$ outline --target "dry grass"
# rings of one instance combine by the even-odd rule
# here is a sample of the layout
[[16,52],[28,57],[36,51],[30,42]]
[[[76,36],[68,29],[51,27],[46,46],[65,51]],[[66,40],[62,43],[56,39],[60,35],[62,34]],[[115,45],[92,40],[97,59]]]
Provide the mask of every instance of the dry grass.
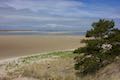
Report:
[[27,77],[31,77],[36,78],[42,80],[75,80],[76,76],[75,77],[75,72],[73,66],[74,68],[73,60],[69,59],[71,58],[65,59],[59,58],[59,59],[48,61],[47,60],[41,63],[35,63],[28,65],[23,68],[23,72],[22,76]]

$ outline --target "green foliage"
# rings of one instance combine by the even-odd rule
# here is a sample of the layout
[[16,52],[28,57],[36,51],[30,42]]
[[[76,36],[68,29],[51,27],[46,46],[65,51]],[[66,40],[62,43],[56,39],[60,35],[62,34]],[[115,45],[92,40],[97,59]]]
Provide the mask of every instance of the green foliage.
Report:
[[[120,30],[116,28],[114,28],[115,23],[114,22],[113,20],[109,20],[101,19],[97,22],[94,22],[92,25],[92,29],[88,31],[87,30],[86,37],[94,37],[91,39],[83,40],[82,42],[86,43],[86,46],[81,48],[76,49],[74,52],[75,53],[79,55],[75,57],[75,61],[76,61],[75,65],[75,69],[79,71],[80,74],[84,74],[85,75],[94,73],[100,69],[100,68],[105,66],[109,64],[114,61],[116,57],[120,55]],[[80,56],[81,52],[82,53],[86,54],[84,56]]]
[[80,54],[86,51],[86,47],[82,47],[82,48],[75,49],[73,53],[78,54]]
[[87,37],[103,37],[103,36],[108,34],[110,30],[114,27],[115,24],[113,20],[109,21],[111,20],[100,19],[98,22],[94,22],[92,25],[92,29],[89,31],[87,31],[86,36]]
[[[75,68],[79,70],[81,71],[79,72],[82,72],[84,74],[90,73],[94,73],[99,67],[100,65],[99,64],[99,60],[98,60],[94,57],[86,57],[82,58],[83,59],[79,62],[78,62],[75,64],[76,66]],[[79,65],[80,65],[82,66],[77,66]]]

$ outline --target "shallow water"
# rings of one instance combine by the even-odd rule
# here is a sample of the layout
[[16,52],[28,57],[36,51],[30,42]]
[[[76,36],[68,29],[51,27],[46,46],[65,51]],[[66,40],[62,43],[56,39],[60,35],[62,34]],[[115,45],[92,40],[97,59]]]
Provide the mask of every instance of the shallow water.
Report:
[[0,31],[0,35],[85,35],[85,32],[83,31]]

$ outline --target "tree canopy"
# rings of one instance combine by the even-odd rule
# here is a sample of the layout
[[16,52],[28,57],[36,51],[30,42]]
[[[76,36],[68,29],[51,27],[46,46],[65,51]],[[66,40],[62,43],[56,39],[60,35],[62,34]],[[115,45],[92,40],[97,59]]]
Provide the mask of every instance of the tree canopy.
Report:
[[108,35],[115,25],[114,21],[113,20],[109,21],[111,20],[100,19],[98,22],[94,22],[92,25],[92,29],[88,31],[87,30],[86,37],[96,37],[94,38],[101,37],[101,38],[104,37],[106,35]]

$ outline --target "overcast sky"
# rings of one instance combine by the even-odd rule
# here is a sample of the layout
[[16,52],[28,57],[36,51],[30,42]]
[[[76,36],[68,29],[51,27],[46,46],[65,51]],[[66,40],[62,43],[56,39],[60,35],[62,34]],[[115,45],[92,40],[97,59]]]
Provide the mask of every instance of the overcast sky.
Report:
[[44,29],[57,30],[86,30],[90,28],[92,22],[96,21],[101,18],[111,19],[115,20],[117,28],[118,27],[120,27],[119,25],[120,23],[120,0],[0,0],[0,29],[30,29],[39,30]]

